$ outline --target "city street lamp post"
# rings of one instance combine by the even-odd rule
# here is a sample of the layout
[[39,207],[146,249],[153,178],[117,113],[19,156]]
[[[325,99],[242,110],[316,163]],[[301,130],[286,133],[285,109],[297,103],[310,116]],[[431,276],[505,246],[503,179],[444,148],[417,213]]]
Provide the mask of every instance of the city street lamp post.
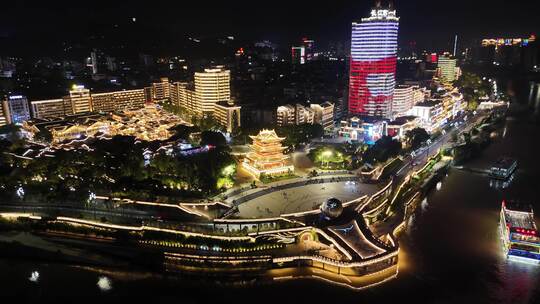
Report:
[[324,165],[324,159],[326,159],[326,167],[330,166],[329,165],[329,156],[330,158],[333,154],[334,153],[330,150],[329,150],[322,152],[323,160],[323,167]]

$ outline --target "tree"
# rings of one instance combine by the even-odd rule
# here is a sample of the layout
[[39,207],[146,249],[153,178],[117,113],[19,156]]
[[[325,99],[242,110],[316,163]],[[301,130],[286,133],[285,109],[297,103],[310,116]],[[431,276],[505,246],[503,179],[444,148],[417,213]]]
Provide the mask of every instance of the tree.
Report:
[[213,130],[216,131],[223,131],[224,129],[225,128],[218,123],[217,122],[212,115],[208,115],[201,118],[199,118],[195,116],[192,117],[192,124],[198,127],[199,127],[200,130],[205,131]]
[[280,136],[285,138],[283,145],[290,147],[295,147],[300,144],[307,143],[311,140],[315,138],[322,137],[324,134],[324,129],[321,125],[317,124],[314,125],[310,124],[301,124],[299,125],[292,125],[280,127],[276,129],[276,133]]
[[210,145],[218,147],[222,147],[226,146],[226,140],[222,133],[213,131],[203,131],[201,134],[201,140],[200,145],[203,146]]
[[192,127],[184,125],[178,125],[176,126],[171,128],[170,131],[174,132],[174,133],[170,139],[173,140],[181,139],[184,140],[188,140],[191,134],[199,131],[201,130],[197,127]]
[[430,139],[430,135],[429,134],[425,129],[421,128],[416,128],[411,130],[406,133],[406,137],[408,145],[414,150],[416,150],[422,146],[426,141]]
[[374,145],[370,147],[364,152],[363,157],[364,162],[370,162],[368,163],[377,162],[386,162],[389,158],[397,156],[401,152],[402,146],[400,142],[396,140],[392,139],[392,137],[388,136],[384,136],[377,141]]
[[469,110],[474,111],[477,107],[479,103],[480,98],[490,94],[492,89],[489,82],[485,81],[479,76],[473,73],[468,72],[464,72],[460,78],[456,81],[455,85],[459,88],[465,99],[468,103]]
[[51,142],[53,138],[52,134],[48,129],[44,128],[41,128],[37,134],[36,132],[35,139],[35,140],[47,143],[49,143]]
[[20,127],[16,125],[12,124],[9,124],[4,126],[0,127],[0,135],[5,138],[12,142],[16,141],[16,140],[20,139]]

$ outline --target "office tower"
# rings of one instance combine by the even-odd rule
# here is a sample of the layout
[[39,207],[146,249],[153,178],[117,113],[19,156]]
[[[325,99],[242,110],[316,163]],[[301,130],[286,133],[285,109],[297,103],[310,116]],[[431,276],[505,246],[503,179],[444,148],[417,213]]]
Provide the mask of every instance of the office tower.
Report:
[[8,123],[17,124],[21,124],[25,121],[29,120],[31,116],[27,98],[25,96],[17,95],[10,95],[4,102],[4,110],[6,117]]
[[291,58],[292,64],[305,64],[306,60],[306,50],[304,46],[293,46],[291,50]]
[[152,84],[152,91],[153,101],[156,102],[160,102],[169,101],[170,99],[170,83],[168,78],[164,77],[160,79],[160,82]]
[[315,113],[314,119],[314,123],[322,125],[326,129],[334,127],[334,104],[330,102],[324,102],[321,104],[311,104],[310,107]]
[[429,89],[422,87],[417,86],[413,86],[413,105],[424,102],[425,100],[431,96],[431,92]]
[[195,93],[197,105],[196,106],[197,112],[202,114],[203,116],[212,114],[216,103],[222,101],[228,102],[231,98],[230,83],[230,70],[225,70],[223,66],[219,66],[211,69],[206,69],[202,72],[195,72]]
[[285,105],[277,108],[276,113],[276,120],[277,126],[295,125],[295,107],[291,105]]
[[92,74],[94,75],[98,74],[98,57],[97,50],[94,49],[91,53],[91,55],[87,60],[87,66],[91,68],[92,70]]
[[34,118],[44,119],[48,118],[61,117],[72,114],[70,111],[66,113],[64,105],[64,99],[50,99],[52,100],[47,100],[31,101],[31,107]]
[[83,113],[92,111],[92,102],[90,92],[91,91],[83,86],[79,85],[74,85],[72,89],[69,93],[69,95],[64,97],[64,108],[66,115]]
[[392,105],[392,115],[394,119],[401,116],[405,116],[408,110],[409,111],[413,106],[414,101],[414,97],[413,86],[397,86],[394,93]]
[[395,85],[395,79],[397,59],[397,45],[399,22],[395,9],[391,6],[383,8],[378,4],[371,12],[371,16],[363,19],[359,23],[353,22],[352,31],[350,73],[349,90],[349,114],[376,117],[389,117],[391,113],[391,106]]
[[276,122],[277,126],[295,125],[308,124],[314,124],[315,120],[316,111],[310,107],[306,107],[300,104],[294,105],[286,105],[278,107],[276,111]]
[[225,128],[228,133],[232,133],[235,129],[241,126],[241,122],[240,118],[241,112],[241,107],[234,104],[233,100],[227,101],[221,101],[216,103],[213,115],[214,119],[216,119],[220,125],[225,127]]
[[295,107],[295,123],[296,125],[307,124],[313,124],[314,120],[314,111],[309,108],[305,107],[304,106],[300,104],[296,104]]
[[305,51],[305,61],[307,62],[311,61],[315,59],[315,41],[307,38],[303,38],[302,41],[302,46],[304,47]]
[[170,95],[171,93],[171,103],[176,106],[180,107],[187,111],[188,114],[193,115],[202,115],[202,112],[199,113],[197,110],[197,104],[195,92],[193,85],[193,83],[179,82],[175,82],[171,84]]
[[143,108],[145,103],[145,94],[144,89],[138,89],[134,90],[118,91],[113,92],[103,93],[95,93],[91,95],[92,99],[93,111],[100,112],[109,112],[127,110],[131,110]]
[[457,61],[455,58],[451,58],[450,54],[446,53],[445,54],[439,57],[438,65],[439,75],[441,78],[449,82],[452,82],[456,80],[457,66]]
[[5,109],[5,105],[4,103],[0,103],[0,127],[8,124],[8,121],[6,113],[4,107]]

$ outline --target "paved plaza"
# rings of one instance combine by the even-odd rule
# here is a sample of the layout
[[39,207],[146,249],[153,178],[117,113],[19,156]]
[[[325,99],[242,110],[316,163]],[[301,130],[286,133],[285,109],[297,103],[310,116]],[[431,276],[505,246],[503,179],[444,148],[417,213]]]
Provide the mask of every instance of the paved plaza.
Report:
[[305,185],[292,188],[274,191],[245,202],[238,206],[239,212],[238,216],[242,218],[261,218],[276,217],[280,215],[317,209],[323,202],[329,198],[334,197],[344,202],[350,201],[367,194],[367,195],[375,193],[379,188],[375,185],[362,184],[358,182],[346,181],[342,182],[333,182]]

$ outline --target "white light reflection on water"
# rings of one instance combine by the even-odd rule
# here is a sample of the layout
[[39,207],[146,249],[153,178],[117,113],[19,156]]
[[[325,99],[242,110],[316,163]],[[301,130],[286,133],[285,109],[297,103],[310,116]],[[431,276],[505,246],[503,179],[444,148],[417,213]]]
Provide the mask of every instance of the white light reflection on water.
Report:
[[98,279],[97,285],[102,292],[107,292],[111,290],[112,288],[112,282],[108,277],[102,276]]
[[421,203],[421,209],[422,211],[426,211],[428,206],[428,202],[427,197],[426,198],[425,197]]
[[39,281],[40,275],[38,271],[34,271],[30,274],[32,275],[28,278],[31,282],[36,283]]

